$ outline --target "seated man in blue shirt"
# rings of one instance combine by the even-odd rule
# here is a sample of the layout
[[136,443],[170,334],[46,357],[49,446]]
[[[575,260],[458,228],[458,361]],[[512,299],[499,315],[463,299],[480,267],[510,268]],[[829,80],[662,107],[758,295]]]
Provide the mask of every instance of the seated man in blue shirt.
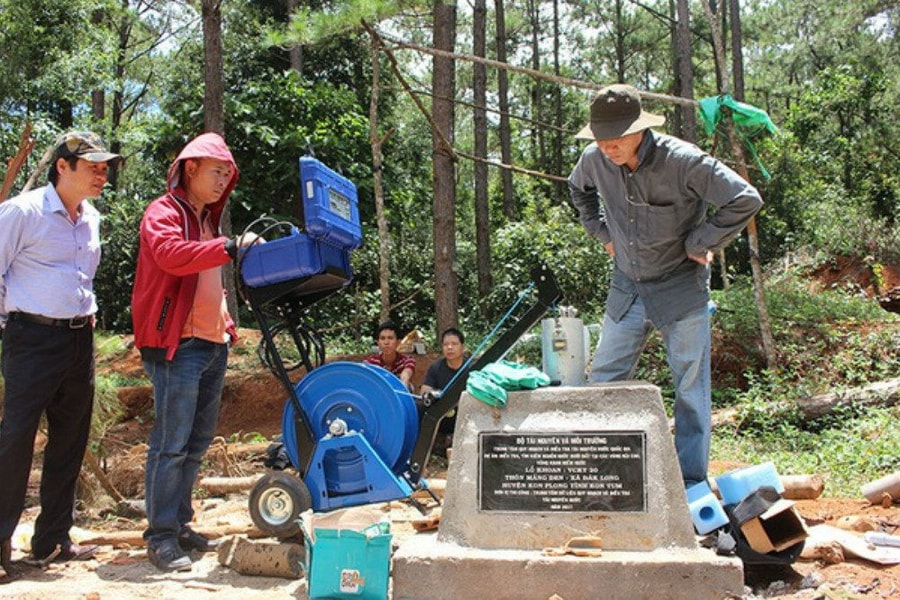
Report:
[[655,327],[662,335],[675,387],[675,445],[686,488],[706,479],[711,432],[709,276],[713,252],[727,245],[763,205],[757,190],[728,167],[690,143],[650,130],[663,124],[665,118],[642,110],[640,94],[633,86],[618,84],[603,88],[591,103],[589,123],[576,136],[594,141],[582,153],[568,180],[572,201],[587,232],[600,241],[615,263],[601,336],[592,365],[591,381],[601,382],[631,379],[651,328]]
[[99,213],[87,199],[100,196],[107,179],[109,165],[122,160],[119,155],[107,152],[100,138],[91,132],[71,132],[58,138],[50,165],[48,185],[22,194],[0,204],[0,328],[2,332],[2,372],[5,382],[3,419],[0,423],[0,480],[5,488],[0,496],[0,584],[12,578],[11,538],[22,513],[33,456],[33,444],[42,414],[47,416],[48,431],[40,488],[41,511],[35,523],[31,546],[34,558],[61,561],[90,558],[97,548],[75,545],[68,534],[74,519],[76,485],[86,448],[91,422],[94,391],[93,326],[97,306],[92,282],[100,260]]

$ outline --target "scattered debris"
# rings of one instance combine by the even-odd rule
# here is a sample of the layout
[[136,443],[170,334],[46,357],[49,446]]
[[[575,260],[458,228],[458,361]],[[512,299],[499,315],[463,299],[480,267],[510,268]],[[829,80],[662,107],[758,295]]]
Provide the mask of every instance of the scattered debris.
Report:
[[835,526],[841,529],[862,533],[864,532],[875,531],[878,529],[878,525],[871,519],[856,515],[849,515],[840,518],[835,521]]
[[598,557],[602,555],[602,539],[596,536],[578,536],[570,539],[562,547],[554,547],[544,548],[543,554],[547,556],[563,556],[569,554],[580,557]]
[[885,546],[876,546],[869,543],[862,537],[852,532],[828,525],[819,525],[809,528],[809,536],[800,557],[811,560],[823,559],[823,555],[834,554],[834,550],[822,549],[832,547],[836,544],[840,546],[843,554],[847,554],[883,565],[893,565],[900,564],[900,548]]
[[419,532],[424,532],[438,529],[441,519],[441,509],[437,508],[428,515],[412,520],[411,524],[414,529]]

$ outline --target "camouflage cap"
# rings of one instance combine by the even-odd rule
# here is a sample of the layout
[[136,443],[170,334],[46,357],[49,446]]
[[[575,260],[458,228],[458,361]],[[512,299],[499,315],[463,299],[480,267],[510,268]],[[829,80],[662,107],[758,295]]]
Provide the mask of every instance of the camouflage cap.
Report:
[[118,161],[124,160],[120,155],[108,152],[102,139],[93,132],[85,131],[73,131],[61,135],[57,140],[52,160],[54,164],[59,158],[77,157],[95,163]]

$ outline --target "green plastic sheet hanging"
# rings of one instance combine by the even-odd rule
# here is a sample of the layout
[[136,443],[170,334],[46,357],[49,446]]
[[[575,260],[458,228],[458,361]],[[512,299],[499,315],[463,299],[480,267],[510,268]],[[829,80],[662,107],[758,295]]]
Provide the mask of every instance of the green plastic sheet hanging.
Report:
[[704,98],[699,101],[699,109],[707,135],[713,134],[724,117],[723,107],[729,108],[738,135],[747,146],[765,178],[769,180],[771,176],[762,163],[752,142],[753,138],[765,133],[773,134],[778,130],[766,112],[752,105],[737,101],[727,94],[712,97]]

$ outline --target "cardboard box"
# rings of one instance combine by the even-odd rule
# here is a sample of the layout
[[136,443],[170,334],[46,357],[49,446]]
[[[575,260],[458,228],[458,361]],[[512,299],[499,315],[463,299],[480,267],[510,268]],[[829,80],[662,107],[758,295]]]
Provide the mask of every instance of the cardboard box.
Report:
[[384,512],[370,507],[354,507],[321,514],[305,511],[301,517],[301,526],[306,544],[305,568],[308,585],[308,595],[311,600],[330,598],[368,600],[383,600],[387,598],[390,566],[391,536],[388,523],[383,521]]
[[752,549],[761,553],[780,552],[804,540],[809,534],[803,519],[796,510],[792,501],[783,499],[779,499],[765,512],[741,525],[741,531]]

